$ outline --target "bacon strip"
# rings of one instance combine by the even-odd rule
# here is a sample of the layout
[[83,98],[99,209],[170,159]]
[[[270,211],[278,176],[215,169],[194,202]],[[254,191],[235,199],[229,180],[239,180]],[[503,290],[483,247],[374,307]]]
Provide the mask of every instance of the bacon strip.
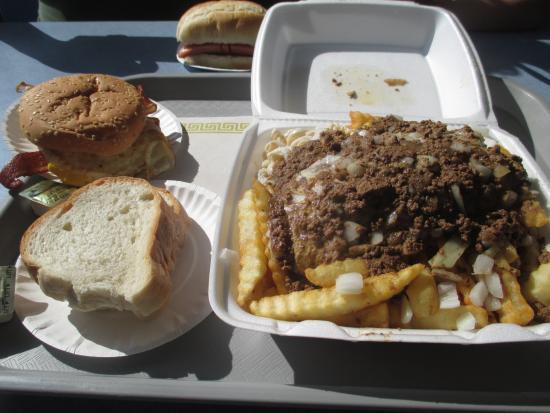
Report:
[[182,46],[178,51],[178,56],[183,59],[191,55],[206,54],[216,54],[240,56],[253,56],[254,46],[243,44],[230,44],[208,43],[204,44],[198,44]]
[[151,100],[146,96],[145,96],[143,88],[141,85],[137,85],[136,87],[141,95],[143,99],[144,105],[144,107],[146,115],[151,114],[157,111],[157,105]]
[[16,85],[16,92],[21,93],[25,92],[33,88],[34,86],[34,85],[26,83],[27,82],[22,81]]
[[44,173],[48,171],[47,165],[47,161],[42,152],[38,151],[34,152],[30,152],[17,154],[0,172],[0,183],[5,187],[11,190],[20,188],[23,184],[23,182],[17,178],[24,176],[29,176]]

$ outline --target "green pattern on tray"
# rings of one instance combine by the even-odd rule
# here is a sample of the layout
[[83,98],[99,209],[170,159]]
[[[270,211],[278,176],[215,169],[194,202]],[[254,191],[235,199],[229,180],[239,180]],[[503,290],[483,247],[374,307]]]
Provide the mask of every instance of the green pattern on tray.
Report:
[[249,123],[247,122],[210,122],[206,123],[202,122],[182,122],[183,128],[189,133],[239,133],[244,131],[248,127]]

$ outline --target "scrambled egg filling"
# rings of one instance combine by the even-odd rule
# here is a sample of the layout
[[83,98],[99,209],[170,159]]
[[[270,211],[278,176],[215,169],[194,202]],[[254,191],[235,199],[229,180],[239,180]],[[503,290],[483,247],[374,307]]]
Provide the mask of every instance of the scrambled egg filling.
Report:
[[147,179],[157,175],[173,167],[175,163],[174,153],[164,135],[156,128],[146,128],[130,148],[119,154],[112,156],[102,156],[84,153],[63,153],[47,150],[43,150],[48,160],[48,170],[54,174],[65,183],[76,186],[82,186],[99,178],[109,176],[139,176]]

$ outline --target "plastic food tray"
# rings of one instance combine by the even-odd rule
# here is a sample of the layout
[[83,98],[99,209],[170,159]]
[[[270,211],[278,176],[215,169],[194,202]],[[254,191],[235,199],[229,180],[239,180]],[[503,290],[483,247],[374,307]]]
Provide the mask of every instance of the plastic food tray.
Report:
[[[253,404],[388,409],[443,410],[449,409],[499,411],[507,410],[540,411],[550,404],[550,386],[546,379],[550,356],[549,343],[525,343],[473,346],[393,343],[354,343],[331,340],[278,336],[231,327],[212,315],[184,336],[151,351],[123,358],[97,359],[75,356],[44,345],[32,336],[15,316],[9,323],[0,325],[0,391],[132,398],[173,399],[220,403],[249,403]],[[132,81],[143,85],[147,94],[182,117],[232,116],[250,115],[250,75],[209,74],[171,77],[133,77]],[[2,263],[14,263],[18,253],[18,242],[21,234],[34,218],[29,208],[15,197],[0,214],[0,258]],[[523,106],[511,104],[501,107],[495,104],[496,113],[505,112],[504,122],[523,129],[514,132],[519,136],[528,136],[536,149],[544,137],[535,133],[532,124],[523,122],[524,114],[541,108],[535,102]],[[189,165],[173,178],[193,182],[214,190],[213,183],[200,182],[200,174],[193,175],[194,168],[210,168],[209,159],[195,159],[191,150],[183,159]],[[496,92],[522,94],[521,90],[493,79]],[[227,140],[227,147],[211,148],[216,151],[235,150],[241,141]],[[220,186],[228,179],[225,171],[220,171]]]

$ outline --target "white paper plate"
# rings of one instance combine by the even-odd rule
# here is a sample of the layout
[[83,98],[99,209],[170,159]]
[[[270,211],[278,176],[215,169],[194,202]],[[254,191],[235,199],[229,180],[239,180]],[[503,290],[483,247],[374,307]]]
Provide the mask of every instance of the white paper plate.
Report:
[[182,204],[192,221],[184,246],[177,261],[172,277],[173,283],[173,293],[169,303],[158,316],[150,320],[139,320],[130,312],[108,311],[82,312],[71,310],[67,303],[55,300],[45,295],[31,277],[19,258],[16,265],[17,272],[15,298],[15,312],[26,328],[38,339],[55,348],[78,355],[98,357],[114,357],[135,354],[157,347],[178,337],[190,330],[208,316],[212,310],[208,301],[208,278],[211,246],[214,234],[220,201],[219,197],[210,191],[192,184],[175,181],[152,181],[154,185],[170,190]]
[[[20,129],[19,122],[19,114],[17,110],[19,102],[18,100],[8,108],[4,122],[3,129],[4,134],[8,147],[19,153],[39,151],[38,147],[28,140]],[[160,123],[160,129],[170,142],[175,153],[179,149],[182,138],[182,129],[181,124],[176,116],[169,110],[158,102],[154,102],[157,106],[157,111],[149,116],[158,118]]]

